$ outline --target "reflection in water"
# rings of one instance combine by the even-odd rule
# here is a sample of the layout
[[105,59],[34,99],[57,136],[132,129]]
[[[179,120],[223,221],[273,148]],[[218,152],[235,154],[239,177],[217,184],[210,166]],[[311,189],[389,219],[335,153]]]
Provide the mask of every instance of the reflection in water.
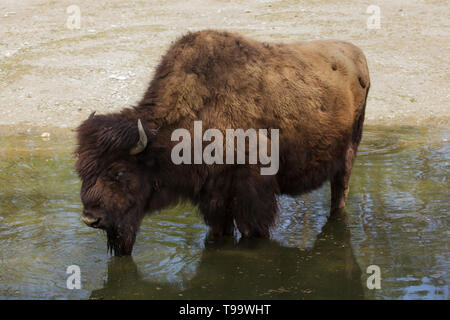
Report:
[[[449,276],[450,202],[448,184],[450,156],[449,128],[366,127],[351,178],[349,199],[347,203],[348,229],[338,223],[326,223],[329,209],[329,185],[301,197],[280,197],[280,219],[273,233],[272,241],[258,241],[220,244],[205,242],[207,230],[196,210],[188,205],[179,206],[145,217],[135,247],[133,257],[136,265],[107,256],[105,234],[85,226],[80,219],[81,205],[79,197],[80,183],[73,169],[74,161],[71,153],[75,142],[72,135],[53,135],[45,141],[37,135],[0,136],[0,299],[30,298],[35,299],[136,298],[265,298],[308,299],[312,298],[419,299],[448,299]],[[82,290],[68,290],[66,286],[66,268],[74,264],[81,267]],[[382,279],[380,291],[366,288],[367,267],[374,264],[380,266]]]
[[330,220],[325,224],[312,249],[307,250],[283,246],[273,240],[240,240],[236,245],[233,238],[218,242],[206,242],[195,275],[192,279],[184,283],[182,288],[174,285],[143,280],[137,266],[132,258],[112,258],[108,263],[107,279],[103,289],[94,290],[91,295],[91,299],[254,299],[362,299],[364,295],[361,279],[361,271],[355,259],[350,244],[350,232],[346,223],[341,220]]

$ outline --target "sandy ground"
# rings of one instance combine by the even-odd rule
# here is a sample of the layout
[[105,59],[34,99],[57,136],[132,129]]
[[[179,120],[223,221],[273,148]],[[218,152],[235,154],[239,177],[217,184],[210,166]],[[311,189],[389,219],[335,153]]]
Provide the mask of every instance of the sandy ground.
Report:
[[[209,28],[236,31],[263,41],[293,41],[332,38],[350,41],[363,49],[367,57],[371,74],[372,86],[368,101],[366,120],[367,124],[449,125],[450,114],[449,89],[450,2],[446,1],[296,1],[148,1],[85,1],[1,0],[0,5],[0,125],[7,125],[0,133],[9,132],[10,128],[29,128],[33,127],[74,128],[94,110],[100,113],[115,111],[138,102],[151,78],[155,67],[170,43],[187,31]],[[379,5],[381,24],[379,29],[369,29],[366,22],[370,15],[366,11],[369,5]],[[80,29],[70,29],[65,25],[71,14],[65,11],[72,4],[80,8]]]

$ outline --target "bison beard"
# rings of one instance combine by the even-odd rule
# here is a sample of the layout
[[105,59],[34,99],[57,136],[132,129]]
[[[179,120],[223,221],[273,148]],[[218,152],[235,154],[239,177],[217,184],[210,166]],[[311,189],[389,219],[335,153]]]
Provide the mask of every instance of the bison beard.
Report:
[[[185,35],[172,45],[162,59],[146,93],[137,106],[107,115],[92,115],[78,127],[78,141],[76,169],[82,181],[81,198],[84,208],[82,219],[89,226],[106,230],[108,250],[116,255],[130,255],[144,214],[187,200],[198,206],[212,237],[233,235],[236,226],[244,237],[268,237],[278,215],[277,196],[281,194],[298,195],[311,191],[330,181],[331,189],[331,215],[335,217],[342,215],[349,189],[350,174],[362,134],[366,101],[370,83],[366,60],[361,50],[349,43],[338,41],[321,41],[280,44],[262,43],[231,33],[206,30]],[[223,133],[228,129],[279,129],[279,169],[276,175],[260,175],[261,164],[228,165],[224,164],[174,164],[171,159],[171,150],[177,142],[171,140],[171,133],[178,128],[186,129],[193,136],[194,121],[202,121],[203,130],[216,129]]]
[[144,214],[143,212],[138,212],[137,213],[138,209],[134,208],[125,213],[125,218],[123,218],[119,221],[115,221],[115,223],[106,229],[107,239],[107,246],[108,252],[117,256],[122,256],[131,255],[136,238],[140,223]]
[[138,223],[134,224],[127,224],[120,226],[114,226],[106,230],[107,236],[107,247],[109,252],[117,256],[131,255],[133,247],[135,242],[138,229]]

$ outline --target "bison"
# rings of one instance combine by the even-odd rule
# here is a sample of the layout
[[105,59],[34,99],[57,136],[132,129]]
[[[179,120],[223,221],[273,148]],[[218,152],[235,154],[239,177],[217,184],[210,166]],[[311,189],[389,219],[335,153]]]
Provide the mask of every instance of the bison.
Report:
[[[331,188],[331,216],[342,216],[349,187],[349,180],[353,163],[362,135],[366,100],[370,84],[366,60],[361,50],[350,43],[330,40],[286,44],[259,42],[234,33],[205,30],[186,34],[173,43],[163,57],[146,92],[137,106],[125,108],[119,112],[101,115],[92,115],[77,128],[76,169],[82,181],[81,196],[83,207],[82,220],[89,226],[106,230],[109,251],[116,255],[131,255],[139,226],[145,214],[187,200],[198,206],[212,237],[232,236],[236,227],[244,237],[269,237],[278,213],[277,196],[281,194],[298,195],[311,191],[330,180]],[[173,131],[182,127],[193,134],[194,121],[202,121],[203,129],[215,129],[223,132],[230,128],[279,130],[279,170],[274,175],[262,175],[260,171],[263,164],[175,164],[171,157],[171,151],[177,142],[172,140]]]

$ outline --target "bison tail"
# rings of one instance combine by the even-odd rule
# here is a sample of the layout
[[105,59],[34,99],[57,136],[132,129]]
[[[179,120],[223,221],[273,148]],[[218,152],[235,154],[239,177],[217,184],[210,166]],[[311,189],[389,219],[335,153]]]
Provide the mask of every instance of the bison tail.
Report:
[[355,152],[356,154],[356,151],[362,138],[363,125],[364,121],[367,98],[369,90],[370,85],[371,84],[367,83],[366,93],[364,103],[354,122],[352,136],[352,145]]

